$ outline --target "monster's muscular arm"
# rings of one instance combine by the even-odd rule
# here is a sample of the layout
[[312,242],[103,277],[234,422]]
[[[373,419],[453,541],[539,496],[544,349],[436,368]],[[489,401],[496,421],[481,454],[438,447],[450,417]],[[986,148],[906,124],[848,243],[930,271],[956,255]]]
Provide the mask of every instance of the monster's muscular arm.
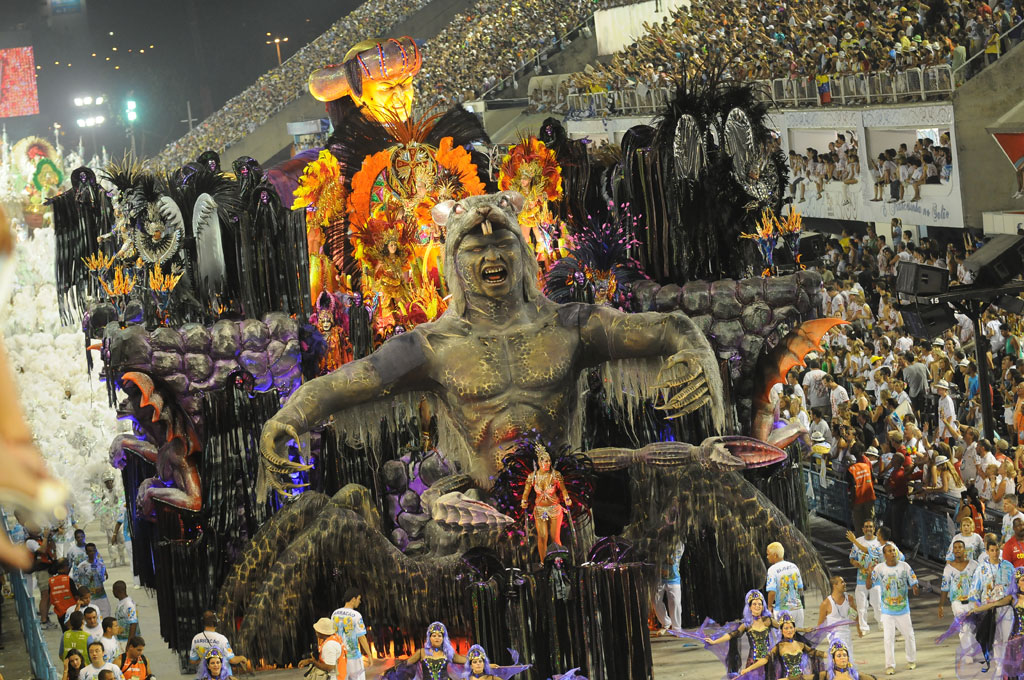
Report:
[[721,423],[721,416],[724,412],[723,396],[719,381],[719,368],[713,351],[706,337],[691,319],[681,312],[663,313],[624,313],[608,306],[578,305],[577,312],[583,353],[581,359],[585,366],[595,366],[610,360],[664,357],[665,361],[659,376],[660,387],[670,389],[673,393],[662,408],[670,412],[669,417],[683,415],[710,403],[717,422]]
[[315,379],[301,386],[280,410],[265,425],[261,434],[260,447],[266,469],[271,473],[286,474],[307,467],[287,460],[286,449],[289,441],[296,440],[325,420],[333,413],[365,403],[386,395],[417,390],[430,390],[432,383],[428,376],[429,353],[421,328],[396,336],[384,344],[370,356],[347,364],[332,373]]

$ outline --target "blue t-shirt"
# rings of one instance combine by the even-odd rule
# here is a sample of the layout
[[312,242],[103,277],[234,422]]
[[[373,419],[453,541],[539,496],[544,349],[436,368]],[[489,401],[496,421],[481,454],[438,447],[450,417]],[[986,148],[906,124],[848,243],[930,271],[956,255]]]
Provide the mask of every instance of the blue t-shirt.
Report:
[[684,553],[685,547],[680,544],[676,548],[666,559],[661,572],[661,579],[664,584],[681,584],[680,565],[680,561]]
[[872,573],[872,583],[881,585],[881,604],[882,614],[897,616],[910,613],[908,591],[919,584],[916,575],[908,563],[904,562],[899,562],[891,567],[883,562],[875,566]]
[[974,560],[970,560],[963,570],[958,570],[949,564],[945,565],[941,586],[941,591],[947,593],[950,602],[962,601],[969,599],[973,576],[979,564]]
[[774,606],[776,610],[794,611],[802,608],[802,603],[800,599],[800,592],[804,587],[801,574],[797,566],[790,562],[780,560],[768,568],[766,583],[766,590],[776,594]]
[[334,611],[331,618],[336,627],[338,634],[343,638],[347,660],[360,659],[362,655],[359,647],[359,638],[366,635],[366,629],[360,613],[354,609],[342,607]]
[[974,573],[969,598],[974,604],[986,604],[1002,598],[1007,594],[1013,581],[1014,567],[1009,561],[1000,560],[998,564],[993,564],[987,557],[980,563]]
[[857,585],[862,586],[866,585],[868,575],[879,560],[875,559],[872,555],[871,550],[877,547],[881,548],[881,543],[877,538],[870,541],[862,536],[857,540],[869,549],[868,553],[863,552],[854,545],[850,548],[849,559],[861,562],[862,566],[857,569]]
[[968,399],[972,399],[978,394],[980,390],[979,381],[979,377],[976,375],[968,378]]

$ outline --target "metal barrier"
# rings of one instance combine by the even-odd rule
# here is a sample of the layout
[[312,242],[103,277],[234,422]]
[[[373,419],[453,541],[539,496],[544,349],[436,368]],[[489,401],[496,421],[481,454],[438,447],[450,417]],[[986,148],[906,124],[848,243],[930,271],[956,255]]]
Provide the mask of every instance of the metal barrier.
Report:
[[951,66],[943,64],[924,68],[914,68],[896,72],[856,73],[830,76],[824,83],[819,84],[814,77],[810,76],[759,81],[762,99],[769,99],[781,106],[795,107],[820,106],[832,104],[847,105],[890,103],[917,101],[944,100],[950,97],[954,89]]
[[[952,69],[948,64],[923,68],[914,68],[894,73],[886,72],[848,74],[831,76],[820,86],[814,77],[786,78],[757,81],[756,93],[759,99],[787,107],[819,107],[831,104],[852,105],[944,100],[951,96],[954,88]],[[657,115],[673,96],[669,87],[648,90],[643,97],[634,89],[568,95],[569,119],[603,116]]]
[[[7,573],[14,594],[19,622],[22,630],[34,677],[46,680],[58,680],[62,677],[50,660],[48,646],[43,638],[38,615],[38,606],[33,595],[33,577],[18,570],[12,570]],[[9,534],[10,525],[6,513],[0,508],[0,519],[3,525],[3,530]]]
[[607,91],[608,92],[570,94],[567,99],[568,115],[571,119],[610,115],[615,116],[655,115],[661,112],[668,104],[672,96],[672,90],[666,87],[649,89],[642,94],[635,89]]
[[[951,530],[953,509],[948,509],[948,515],[939,508],[922,503],[911,503],[907,509],[905,535],[912,538],[912,544],[899,546],[904,552],[917,547],[917,554],[941,562],[945,561],[945,555],[954,534]],[[843,526],[849,526],[851,515],[848,486],[845,481],[827,475],[827,485],[823,485],[820,472],[804,466],[803,470],[810,511]],[[890,496],[876,486],[875,516],[884,522],[888,515]]]

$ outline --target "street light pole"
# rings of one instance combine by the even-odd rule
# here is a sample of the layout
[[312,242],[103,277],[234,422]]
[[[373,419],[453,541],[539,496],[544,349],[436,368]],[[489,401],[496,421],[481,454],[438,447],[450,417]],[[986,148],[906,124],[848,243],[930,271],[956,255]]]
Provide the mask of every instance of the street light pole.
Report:
[[268,39],[264,42],[269,45],[271,44],[275,45],[277,58],[278,66],[282,65],[281,47],[281,43],[288,41],[289,37],[277,37],[271,38],[271,33],[266,33]]
[[190,100],[187,100],[187,119],[179,121],[180,122],[187,123],[189,128],[189,132],[192,132],[195,119],[193,118],[191,110],[191,105]]

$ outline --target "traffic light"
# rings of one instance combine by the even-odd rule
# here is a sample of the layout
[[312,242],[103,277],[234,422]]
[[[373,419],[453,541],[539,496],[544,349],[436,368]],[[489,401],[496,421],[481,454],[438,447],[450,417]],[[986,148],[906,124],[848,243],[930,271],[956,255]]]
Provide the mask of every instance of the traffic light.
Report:
[[127,100],[126,105],[126,117],[128,121],[132,122],[137,119],[137,105],[135,100]]

